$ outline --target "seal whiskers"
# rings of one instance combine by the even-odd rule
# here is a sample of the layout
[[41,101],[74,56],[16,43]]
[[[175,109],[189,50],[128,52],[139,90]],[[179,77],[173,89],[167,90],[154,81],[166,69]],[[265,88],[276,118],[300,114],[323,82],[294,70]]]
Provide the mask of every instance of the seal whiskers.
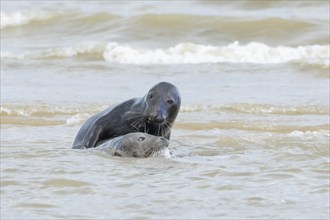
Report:
[[[143,125],[145,126],[144,123],[145,125],[144,121],[144,117],[142,113],[138,112],[130,112],[127,114],[136,115],[129,118],[125,120],[128,121],[133,121],[129,124],[135,129],[136,132],[142,131],[139,129],[144,126]],[[142,126],[141,124],[142,122]]]
[[131,122],[131,126],[136,130],[134,131],[138,131],[136,132],[140,131],[140,129],[141,125],[140,125],[143,119],[139,118],[132,123]]

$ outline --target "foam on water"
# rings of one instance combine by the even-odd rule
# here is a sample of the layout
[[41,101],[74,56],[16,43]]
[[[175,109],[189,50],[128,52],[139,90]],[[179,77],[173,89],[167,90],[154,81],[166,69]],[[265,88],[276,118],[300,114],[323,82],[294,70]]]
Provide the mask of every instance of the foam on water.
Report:
[[56,13],[51,13],[44,11],[43,13],[42,11],[38,12],[28,12],[24,13],[20,11],[10,13],[1,11],[0,17],[1,19],[1,24],[0,28],[2,29],[11,27],[15,27],[25,25],[31,23],[29,22],[38,21],[42,21],[50,19],[56,16],[58,14]]
[[58,59],[70,57],[75,57],[75,56],[95,54],[96,56],[100,56],[103,52],[105,47],[105,44],[101,43],[85,42],[84,43],[78,44],[75,46],[71,47],[55,48],[51,48],[39,51],[27,51],[23,53],[17,54],[11,52],[1,51],[1,59],[16,59],[20,60],[29,59]]
[[318,138],[322,137],[329,138],[330,136],[329,130],[325,130],[321,129],[322,130],[314,131],[301,131],[295,130],[289,133],[288,136],[288,137],[305,138],[311,139],[312,138]]
[[108,43],[92,42],[85,42],[72,47],[56,48],[52,48],[39,51],[28,51],[20,54],[16,54],[9,52],[1,51],[1,59],[61,59],[69,57],[82,56],[94,56],[94,58],[102,58],[107,61],[112,63],[135,64],[139,65],[156,64],[188,64],[211,63],[254,63],[258,64],[281,63],[291,63],[312,64],[321,65],[325,67],[329,67],[330,51],[329,45],[312,45],[292,47],[282,46],[272,47],[262,43],[254,42],[242,45],[237,42],[224,46],[203,45],[190,43],[181,43],[166,49],[153,49],[139,48],[128,45],[121,44],[113,42]]
[[79,114],[81,113],[74,115],[71,117],[70,117],[66,120],[66,124],[69,125],[78,125],[82,123],[88,118],[92,115],[85,113],[83,113]]
[[203,63],[224,63],[228,62],[235,63],[280,63],[293,62],[315,64],[329,65],[329,45],[324,46],[318,45],[291,47],[284,46],[272,47],[262,43],[252,42],[246,45],[240,45],[239,42],[235,42],[226,46],[222,46],[202,45],[190,43],[181,43],[167,49],[155,49],[157,50],[140,49],[114,43],[109,43],[106,48],[103,54],[104,57],[107,61],[112,62],[138,64],[180,64]]

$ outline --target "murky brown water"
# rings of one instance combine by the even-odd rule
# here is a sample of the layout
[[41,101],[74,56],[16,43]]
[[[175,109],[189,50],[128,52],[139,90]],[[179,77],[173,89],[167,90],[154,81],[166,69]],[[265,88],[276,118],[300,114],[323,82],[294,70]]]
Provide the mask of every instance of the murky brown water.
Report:
[[[325,219],[329,218],[329,40],[329,3],[325,1],[262,1],[216,2],[212,1],[165,4],[161,2],[140,3],[126,2],[119,4],[115,2],[49,2],[45,3],[1,1],[1,219],[189,219]],[[170,148],[175,152],[172,157],[163,156],[141,159],[111,157],[95,150],[71,150],[71,143],[84,120],[110,105],[135,97],[143,96],[158,81],[170,81],[178,87],[182,96],[182,107],[172,132]]]

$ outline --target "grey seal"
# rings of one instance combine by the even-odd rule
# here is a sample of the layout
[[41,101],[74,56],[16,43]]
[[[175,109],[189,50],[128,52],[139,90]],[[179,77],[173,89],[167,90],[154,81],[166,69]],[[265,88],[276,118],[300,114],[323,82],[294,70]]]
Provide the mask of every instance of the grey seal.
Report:
[[167,82],[160,82],[154,86],[146,93],[144,97],[131,99],[117,105],[109,108],[90,117],[82,126],[78,132],[73,143],[72,148],[77,149],[92,148],[107,140],[133,132],[142,132],[157,136],[161,136],[170,139],[172,125],[173,125],[179,111],[181,103],[181,98],[178,89],[173,85]]
[[154,155],[169,146],[169,142],[166,138],[139,132],[134,132],[136,133],[131,133],[111,139],[102,143],[94,149],[104,151],[113,156],[130,157],[141,158],[145,158]]

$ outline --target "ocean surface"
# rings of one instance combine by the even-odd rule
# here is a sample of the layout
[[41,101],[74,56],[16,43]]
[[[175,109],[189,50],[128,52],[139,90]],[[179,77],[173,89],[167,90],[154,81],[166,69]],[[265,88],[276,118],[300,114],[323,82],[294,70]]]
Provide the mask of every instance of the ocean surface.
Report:
[[[329,125],[329,62],[330,58],[329,25],[330,8],[328,0],[274,1],[269,0],[241,1],[1,1],[1,219],[329,219],[329,165]],[[152,86],[161,81],[167,81],[177,85],[182,97],[182,106],[172,131],[170,146],[173,153],[142,159],[113,157],[94,150],[72,150],[71,144],[82,123],[90,116],[110,106],[134,97],[142,97]]]

